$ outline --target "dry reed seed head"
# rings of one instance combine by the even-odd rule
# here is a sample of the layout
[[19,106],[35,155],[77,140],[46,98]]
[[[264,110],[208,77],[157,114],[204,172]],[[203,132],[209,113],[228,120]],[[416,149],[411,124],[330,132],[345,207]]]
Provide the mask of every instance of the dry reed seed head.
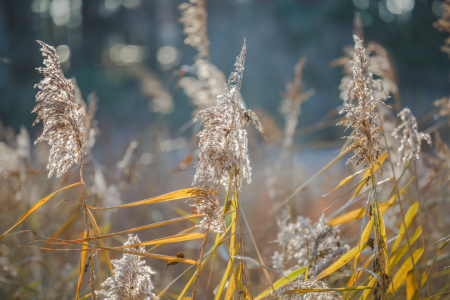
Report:
[[[280,296],[283,293],[291,290],[302,289],[329,289],[329,286],[325,282],[321,281],[309,280],[297,279],[275,290],[280,300],[339,300],[343,299],[341,295],[334,291],[320,292],[308,292],[310,293],[284,295]],[[268,296],[274,296],[273,291]]]
[[387,95],[392,95],[395,99],[399,99],[400,96],[397,76],[396,69],[393,61],[387,50],[382,46],[374,42],[370,42],[367,46],[368,64],[368,72],[380,79],[381,84],[381,88],[373,90],[376,98],[383,98]]
[[124,155],[123,159],[116,164],[118,171],[119,169],[121,180],[121,184],[125,185],[129,185],[134,183],[138,176],[137,171],[138,153],[138,149],[139,143],[136,141],[131,141]]
[[[132,254],[124,253],[122,259],[111,260],[111,262],[114,268],[114,275],[110,277],[104,282],[102,284],[103,290],[99,291],[102,295],[106,296],[105,300],[144,300],[160,299],[152,292],[154,288],[150,276],[156,273],[148,266],[147,266],[145,261],[141,260],[142,256]],[[138,237],[129,234],[129,238],[123,246],[127,246],[141,243]],[[129,248],[128,250],[145,253],[145,246],[137,246],[139,247]]]
[[282,101],[280,108],[280,110],[284,117],[285,121],[285,136],[283,140],[283,146],[288,147],[292,145],[292,139],[294,135],[301,109],[301,104],[307,100],[313,94],[312,90],[305,91],[305,85],[303,82],[303,70],[307,59],[303,57],[296,63],[295,68],[295,74],[294,79],[290,82],[286,84],[286,92]]
[[149,104],[149,109],[154,112],[164,115],[171,113],[173,111],[174,105],[173,98],[170,92],[166,89],[164,85],[161,81],[159,77],[150,70],[146,68],[135,66],[130,71],[131,75],[139,80],[142,93],[152,101]]
[[439,111],[435,114],[434,118],[436,119],[439,117],[446,117],[450,116],[450,97],[444,97],[434,101],[433,106],[438,107]]
[[409,108],[404,108],[398,115],[401,119],[401,124],[396,128],[392,134],[396,139],[400,138],[401,145],[398,151],[400,153],[401,157],[397,165],[404,165],[413,157],[419,160],[419,155],[421,148],[421,143],[423,139],[431,146],[431,138],[429,134],[418,132],[418,126],[416,118],[414,117]]
[[[277,221],[279,231],[277,240],[282,248],[282,252],[275,251],[272,259],[274,269],[285,274],[289,274],[296,269],[306,266],[309,262],[309,273],[312,279],[338,259],[350,249],[348,245],[341,245],[338,227],[326,225],[323,214],[317,223],[312,225],[310,219],[298,215],[296,222],[289,222],[290,216],[289,212],[285,210]],[[287,270],[286,265],[290,265]]]
[[222,216],[222,211],[219,200],[217,194],[213,188],[209,186],[202,185],[195,187],[191,197],[185,202],[188,202],[190,206],[195,208],[196,213],[205,215],[204,219],[196,227],[206,230],[212,230],[216,232],[224,232],[225,228],[224,218]]
[[435,147],[436,148],[438,149],[438,154],[440,159],[442,160],[446,160],[450,159],[450,150],[447,144],[443,142],[443,141],[438,131],[435,131],[433,135],[434,135]]
[[353,76],[353,88],[350,93],[358,100],[358,104],[346,103],[340,114],[346,113],[345,120],[338,123],[337,125],[345,126],[345,130],[352,128],[354,131],[354,135],[344,137],[348,139],[353,143],[346,149],[353,148],[354,155],[346,162],[348,163],[357,158],[358,160],[357,166],[362,163],[366,166],[377,163],[381,150],[381,146],[379,142],[379,121],[377,109],[378,104],[383,104],[386,98],[378,99],[375,96],[374,90],[383,88],[380,81],[374,80],[371,73],[366,74],[367,59],[363,42],[359,37],[354,34],[356,59],[352,68]]
[[[89,194],[95,195],[99,198],[101,202],[101,206],[106,207],[113,207],[118,206],[122,204],[121,196],[120,192],[118,188],[114,183],[108,186],[105,179],[102,171],[99,166],[94,164],[94,172],[93,177],[91,181],[91,185],[89,187]],[[111,216],[116,210],[105,210],[105,219],[109,220]]]
[[20,127],[20,132],[16,137],[16,147],[17,145],[16,151],[20,158],[26,158],[24,159],[30,158],[30,137],[27,129],[23,126]]
[[84,119],[83,124],[83,128],[85,149],[84,153],[88,154],[95,144],[96,138],[99,134],[99,130],[97,126],[97,120],[95,120],[95,114],[98,108],[98,99],[95,92],[90,93],[87,98],[87,104],[83,99],[81,91],[74,76],[71,79],[74,89],[74,97],[73,95],[74,102],[84,109],[86,113]]
[[[399,98],[398,80],[394,64],[389,54],[384,47],[374,42],[370,42],[365,50],[367,59],[367,70],[379,79],[381,86],[374,90],[375,98],[382,98],[386,95],[393,95],[395,99]],[[332,66],[342,66],[344,75],[339,86],[339,90],[341,91],[340,97],[344,102],[344,104],[348,102],[353,103],[355,95],[352,92],[354,88],[353,72],[352,69],[356,60],[358,59],[356,54],[357,44],[356,42],[354,47],[345,47],[343,52],[347,55],[332,62]]]
[[227,81],[225,76],[217,67],[207,60],[203,59],[198,59],[195,61],[195,65],[197,72],[197,78],[193,77],[185,77],[180,80],[180,85],[184,92],[189,98],[192,104],[196,106],[195,115],[201,110],[208,108],[215,105],[219,95],[225,93],[225,89],[224,87]]
[[199,112],[194,121],[203,118],[202,124],[204,128],[199,134],[199,160],[193,185],[200,182],[210,182],[214,184],[223,183],[227,188],[230,180],[232,185],[240,188],[242,184],[242,180],[246,179],[249,184],[251,180],[251,171],[250,162],[248,156],[248,148],[247,131],[243,128],[252,121],[256,128],[264,135],[263,128],[256,114],[252,111],[245,108],[242,102],[238,99],[244,68],[246,50],[245,39],[244,44],[240,54],[237,58],[235,65],[235,72],[232,72],[225,87],[225,93],[217,97],[218,102],[217,106],[211,107],[203,110]]
[[209,56],[209,45],[210,43],[207,34],[207,15],[206,8],[204,0],[190,0],[189,3],[184,3],[179,6],[182,16],[179,21],[183,24],[183,33],[187,36],[184,41],[184,43],[196,48],[199,53],[197,58],[203,58]]
[[41,45],[41,49],[42,55],[47,58],[43,60],[46,67],[36,69],[45,76],[43,80],[34,86],[40,89],[36,96],[37,103],[32,112],[37,112],[38,116],[33,124],[34,125],[43,119],[44,129],[42,134],[35,142],[47,141],[51,148],[47,167],[50,177],[56,172],[58,177],[62,176],[72,165],[80,162],[84,151],[83,122],[85,114],[85,110],[74,102],[74,89],[71,81],[65,78],[59,62],[59,59],[54,48],[40,41],[37,42]]
[[14,149],[3,142],[0,142],[0,174],[4,179],[13,178],[20,178],[24,170],[24,167],[20,156],[17,150]]
[[[444,31],[448,33],[450,33],[450,2],[449,0],[445,0],[442,4],[443,14],[441,18],[433,24],[439,31]],[[445,45],[441,47],[442,51],[448,54],[450,54],[450,38],[445,39]]]

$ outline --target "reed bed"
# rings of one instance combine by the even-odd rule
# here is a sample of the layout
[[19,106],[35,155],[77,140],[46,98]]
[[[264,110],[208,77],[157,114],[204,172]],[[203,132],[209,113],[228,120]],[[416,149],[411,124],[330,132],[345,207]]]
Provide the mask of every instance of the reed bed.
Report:
[[[153,155],[138,152],[145,139],[138,135],[124,148],[123,158],[113,170],[99,164],[92,155],[99,129],[94,115],[101,104],[93,91],[85,100],[75,78],[66,79],[54,47],[38,40],[45,66],[37,69],[44,77],[37,85],[36,106],[30,110],[38,115],[33,125],[43,123],[43,130],[34,148],[25,127],[16,135],[10,128],[0,127],[0,217],[0,299],[99,299],[120,300],[157,299],[413,299],[449,299],[448,232],[446,210],[450,165],[450,150],[439,134],[450,124],[450,99],[444,95],[429,108],[435,121],[429,128],[423,127],[409,108],[401,106],[401,96],[394,62],[382,45],[365,41],[359,17],[355,17],[354,44],[344,48],[344,56],[332,62],[331,66],[342,68],[343,76],[339,87],[342,105],[337,114],[327,114],[317,125],[298,129],[305,101],[314,101],[314,92],[307,88],[303,71],[308,62],[305,57],[299,58],[280,101],[280,111],[285,121],[285,128],[278,128],[263,114],[246,106],[241,88],[245,83],[244,75],[248,44],[244,38],[242,49],[235,49],[236,61],[228,78],[211,62],[207,26],[207,6],[203,0],[191,0],[180,7],[185,43],[198,50],[193,65],[180,70],[175,85],[181,87],[194,106],[192,132],[188,155],[177,163],[169,177],[184,176],[183,185],[160,188],[144,166],[150,164]],[[313,148],[335,148],[334,157],[319,157],[315,174],[296,167],[296,134],[314,134],[326,126],[342,126],[346,132],[341,141],[309,145]],[[149,93],[161,98],[161,114],[165,114],[170,95],[159,81]],[[434,26],[449,33],[450,1],[445,1],[446,14]],[[132,75],[144,81],[157,81],[154,75],[139,68]],[[271,161],[262,159],[270,143],[278,155]],[[134,190],[145,191],[146,199],[132,198]],[[178,140],[167,141],[164,147],[176,147]],[[304,217],[305,206],[315,218]],[[448,53],[448,39],[442,50]],[[183,170],[192,170],[193,177]]]

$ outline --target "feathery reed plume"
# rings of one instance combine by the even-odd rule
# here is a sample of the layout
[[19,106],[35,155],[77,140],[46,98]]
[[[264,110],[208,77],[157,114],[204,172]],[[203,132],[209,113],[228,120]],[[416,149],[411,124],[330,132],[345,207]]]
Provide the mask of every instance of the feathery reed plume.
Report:
[[362,40],[354,34],[355,46],[355,55],[356,55],[352,69],[353,75],[353,86],[350,92],[350,99],[354,98],[358,100],[358,105],[354,105],[350,103],[345,103],[343,108],[339,114],[346,113],[345,120],[336,124],[344,126],[346,130],[350,128],[354,128],[354,135],[345,137],[353,142],[348,148],[354,147],[354,155],[346,162],[348,163],[358,158],[357,166],[361,163],[371,166],[376,163],[380,155],[381,148],[377,134],[380,132],[377,108],[378,104],[383,102],[386,98],[377,99],[373,90],[382,85],[379,81],[374,80],[371,73],[366,74],[367,59],[366,54]]
[[195,202],[193,203],[189,203],[190,206],[194,207],[197,213],[201,214],[205,214],[204,219],[196,227],[206,230],[210,229],[216,232],[224,232],[224,218],[222,218],[222,211],[218,197],[216,192],[209,186],[202,185],[196,187],[192,195],[186,202]]
[[124,155],[123,159],[116,164],[118,170],[119,170],[121,181],[121,185],[127,186],[133,184],[137,178],[137,174],[135,174],[137,161],[138,161],[138,149],[139,143],[136,141],[131,141]]
[[196,115],[200,109],[201,110],[208,108],[215,105],[217,96],[224,93],[225,91],[224,87],[226,83],[226,77],[216,66],[207,60],[203,59],[197,59],[195,62],[196,71],[197,78],[193,77],[185,77],[180,80],[180,87],[183,88],[184,93],[189,97],[191,101],[197,108],[194,112]]
[[152,101],[148,104],[151,111],[164,115],[166,115],[172,112],[174,107],[173,98],[169,91],[165,88],[163,84],[156,74],[154,74],[151,70],[141,67],[134,67],[130,72],[133,77],[139,79],[142,93]]
[[[114,184],[107,186],[107,184],[102,171],[100,167],[94,164],[94,172],[93,176],[92,185],[89,189],[91,194],[95,195],[100,199],[103,206],[106,207],[111,207],[118,206],[122,204],[121,195],[118,187]],[[105,213],[105,219],[109,219],[112,214],[116,210],[106,210]]]
[[221,183],[228,186],[229,180],[239,188],[241,187],[243,179],[247,179],[248,184],[251,180],[251,171],[250,162],[248,156],[248,147],[247,132],[244,126],[249,124],[251,119],[257,129],[264,135],[263,128],[257,116],[253,111],[246,109],[238,97],[242,81],[246,50],[245,39],[244,44],[240,54],[237,58],[235,65],[235,72],[232,72],[225,87],[225,94],[217,96],[218,103],[217,106],[200,111],[193,121],[195,121],[202,117],[204,118],[202,124],[204,128],[199,134],[200,139],[199,144],[200,149],[198,165],[193,184],[204,181],[208,181],[217,185]]
[[[99,291],[102,295],[106,296],[105,300],[136,300],[149,299],[147,300],[160,299],[152,292],[154,288],[151,279],[151,275],[155,273],[149,266],[145,265],[145,261],[141,261],[142,256],[126,253],[124,253],[122,259],[111,260],[111,262],[114,268],[114,275],[110,277],[104,282],[102,284],[103,290]],[[135,236],[129,234],[129,238],[123,246],[127,246],[141,243],[137,235]],[[145,246],[139,246],[129,249],[138,252],[145,253]]]
[[[341,295],[334,291],[318,292],[312,292],[296,294],[289,294],[281,295],[284,293],[292,290],[301,289],[329,289],[329,286],[325,282],[321,281],[309,280],[298,279],[276,289],[277,294],[282,296],[277,299],[284,300],[341,300],[343,299]],[[270,296],[274,296],[273,292],[272,290]]]
[[433,106],[438,107],[439,110],[434,117],[437,119],[439,117],[446,117],[450,116],[450,97],[445,97],[438,99],[433,102]]
[[197,58],[203,58],[209,56],[209,45],[210,43],[207,34],[207,14],[204,0],[190,0],[189,3],[184,3],[179,6],[182,16],[179,21],[183,24],[183,34],[187,35],[184,41],[184,43],[196,48],[199,53]]
[[431,146],[431,139],[430,135],[426,133],[418,132],[418,127],[417,120],[411,112],[409,108],[404,108],[398,115],[401,119],[402,123],[392,132],[392,136],[396,138],[400,138],[401,145],[398,150],[401,156],[400,161],[397,163],[400,165],[404,165],[413,157],[419,160],[419,155],[421,148],[421,143],[423,139]]
[[[367,70],[370,73],[380,80],[381,84],[378,89],[373,90],[376,98],[381,98],[387,95],[393,95],[398,111],[400,108],[400,96],[396,69],[394,63],[386,49],[377,43],[371,42],[366,46]],[[354,99],[354,95],[352,91],[354,88],[353,73],[352,68],[358,58],[356,56],[356,48],[352,47],[344,47],[345,56],[337,59],[332,62],[332,66],[342,66],[344,75],[339,86],[341,92],[340,97],[344,102],[344,104],[348,102],[352,103]],[[356,34],[359,38],[359,34]]]
[[86,113],[83,124],[83,129],[85,141],[85,154],[88,154],[95,144],[96,140],[96,136],[98,136],[99,132],[97,125],[97,120],[95,120],[95,114],[98,108],[98,99],[95,92],[90,93],[87,98],[87,104],[83,99],[81,91],[74,76],[71,79],[74,89],[74,102],[84,109]]
[[16,137],[16,144],[17,148],[16,151],[20,158],[29,159],[30,157],[30,137],[27,129],[23,126],[20,127],[20,132]]
[[283,146],[287,148],[292,145],[292,139],[294,135],[301,109],[302,103],[306,101],[313,94],[312,90],[305,91],[305,85],[303,82],[303,69],[307,59],[303,57],[299,60],[295,66],[295,75],[292,81],[286,84],[286,91],[280,109],[281,113],[284,115],[285,123],[285,136],[283,140]]
[[38,112],[38,116],[33,124],[34,125],[42,119],[44,124],[44,129],[42,134],[35,143],[47,140],[51,147],[48,165],[49,172],[48,177],[50,178],[56,170],[57,177],[61,176],[74,164],[80,162],[84,150],[83,121],[85,114],[85,110],[74,102],[73,85],[71,81],[65,78],[59,62],[58,55],[53,47],[42,42],[38,41],[41,46],[42,55],[46,57],[44,60],[45,68],[40,67],[37,70],[44,75],[44,79],[39,83],[34,86],[40,89],[36,96],[37,104],[31,112]]
[[379,44],[374,42],[370,42],[367,46],[368,64],[368,72],[372,73],[375,77],[380,79],[381,85],[379,88],[374,90],[376,98],[382,98],[386,95],[392,95],[395,101],[396,109],[400,110],[400,96],[399,87],[396,69],[394,62],[388,52],[384,47]]
[[9,146],[5,142],[0,142],[0,174],[4,179],[13,178],[18,178],[22,177],[24,169],[21,158],[18,151]]
[[[440,19],[433,24],[439,31],[445,31],[450,34],[450,0],[446,0],[442,3],[443,15]],[[449,54],[450,56],[450,37],[449,37],[445,39],[445,45],[441,47],[441,50],[445,53]]]
[[[326,225],[323,214],[319,221],[312,225],[310,219],[298,215],[296,222],[289,222],[290,214],[285,208],[277,221],[279,229],[277,240],[279,244],[282,248],[282,252],[275,251],[272,257],[273,267],[284,274],[288,274],[297,269],[306,266],[309,262],[309,275],[313,278],[337,260],[351,248],[347,245],[341,245],[338,227]],[[309,251],[307,251],[307,242],[309,246]],[[290,265],[287,270],[286,265]]]

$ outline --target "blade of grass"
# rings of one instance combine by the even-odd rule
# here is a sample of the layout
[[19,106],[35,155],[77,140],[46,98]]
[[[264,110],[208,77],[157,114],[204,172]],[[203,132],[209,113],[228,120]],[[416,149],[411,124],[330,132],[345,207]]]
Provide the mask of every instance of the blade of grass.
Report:
[[206,236],[205,235],[200,233],[188,233],[190,234],[185,234],[166,237],[136,244],[118,247],[115,248],[118,249],[122,249],[136,247],[140,246],[144,246],[160,244],[165,244],[178,242],[187,241],[195,239],[202,239]]
[[[407,259],[402,265],[393,277],[392,284],[394,288],[396,290],[399,288],[406,279],[407,273],[409,270],[413,270],[413,262],[409,256]],[[416,263],[419,259],[424,251],[422,247],[414,252],[412,258],[414,259],[414,263]],[[392,286],[390,286],[388,292],[393,292],[392,287]]]
[[[84,272],[88,247],[88,243],[86,242],[84,243],[83,244],[83,248],[81,248],[87,251],[81,251],[80,256],[80,267],[78,277],[77,289],[76,294],[75,300],[78,300],[83,276]],[[84,236],[86,239],[87,235],[87,231],[84,231]]]
[[44,204],[51,198],[58,193],[64,190],[81,184],[82,183],[77,183],[70,185],[56,191],[44,198],[39,201],[30,208],[14,225],[8,230],[3,234],[0,236],[0,240],[15,228],[32,213],[35,211]]
[[314,280],[319,280],[329,275],[337,270],[349,262],[353,258],[358,255],[361,251],[368,247],[365,243],[369,236],[373,225],[373,219],[371,219],[366,226],[361,236],[360,240],[361,242],[355,247],[350,250],[330,266],[319,274]]
[[[94,226],[94,229],[98,238],[99,238],[100,245],[103,247],[105,247],[105,245],[102,239],[102,237],[96,221],[93,215],[89,209],[87,209],[87,211]],[[102,250],[103,254],[104,254],[108,264],[109,269],[111,273],[111,275],[114,275],[113,268],[111,261],[108,254],[106,250]]]
[[147,204],[151,204],[165,202],[169,201],[182,199],[184,198],[191,197],[193,192],[197,189],[189,188],[188,189],[184,189],[176,191],[159,196],[147,199],[134,202],[118,206],[101,208],[102,207],[98,207],[86,206],[89,208],[95,210],[105,210],[137,206]]
[[246,225],[253,244],[259,259],[261,266],[264,266],[263,271],[265,275],[267,280],[272,288],[273,292],[274,292],[275,296],[277,296],[276,292],[274,288],[268,272],[266,269],[267,268],[265,265],[261,255],[260,254],[257,244],[255,240],[251,229],[247,220],[244,212],[242,208],[241,209],[242,215],[244,219]]
[[233,266],[234,260],[233,256],[236,255],[239,249],[240,245],[240,243],[237,243],[231,256],[224,274],[219,284],[218,289],[216,295],[214,299],[217,300],[219,300],[221,296],[225,286],[227,280],[229,276]]
[[416,214],[419,206],[419,202],[417,200],[410,208],[408,211],[405,215],[405,220],[404,224],[402,223],[398,233],[399,236],[394,243],[391,250],[391,256],[398,247],[401,241],[405,234],[405,226],[403,225],[406,225],[406,229],[407,229],[412,221],[412,220]]
[[[204,216],[203,214],[194,214],[196,215],[185,216],[187,217],[182,217],[166,221],[151,224],[134,228],[127,230],[113,233],[101,236],[102,237],[97,237],[89,238],[89,240],[93,240],[102,239],[118,235],[128,234],[129,233],[138,231],[157,227],[172,224],[179,222],[196,218]],[[81,242],[84,240],[72,240],[69,242]],[[195,227],[192,228],[195,229]]]
[[234,276],[231,276],[226,292],[224,300],[231,300],[231,299],[236,288],[236,280],[239,280],[239,278],[241,270],[241,264],[238,264],[234,272]]
[[[286,284],[294,280],[300,276],[301,275],[305,273],[307,267],[303,267],[292,272],[286,276],[288,279],[284,278],[286,277],[281,278],[275,282],[274,282],[273,286],[276,290],[277,289]],[[253,299],[255,300],[259,300],[263,298],[269,294],[273,288],[269,287]]]
[[318,172],[296,188],[293,193],[273,209],[274,213],[278,212],[278,210],[285,206],[294,196],[312,182],[318,177],[342,158],[352,151],[356,144],[355,145],[348,148],[339,154],[323,168]]
[[326,196],[330,194],[336,190],[350,180],[355,176],[363,172],[368,170],[368,168],[358,171],[342,180],[333,190],[326,194],[322,196],[322,197]]

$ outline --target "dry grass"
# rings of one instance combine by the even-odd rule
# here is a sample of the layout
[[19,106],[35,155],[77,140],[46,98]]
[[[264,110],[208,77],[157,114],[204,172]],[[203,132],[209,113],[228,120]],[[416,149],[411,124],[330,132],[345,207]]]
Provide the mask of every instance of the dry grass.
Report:
[[[450,160],[448,148],[438,131],[448,124],[447,120],[419,131],[419,123],[407,107],[397,114],[383,103],[393,96],[396,110],[400,110],[400,94],[394,65],[388,53],[381,45],[370,43],[365,46],[359,18],[355,18],[355,46],[345,48],[346,56],[333,62],[343,67],[343,77],[340,87],[343,102],[342,119],[330,113],[315,126],[297,129],[303,103],[314,94],[306,89],[303,72],[308,66],[305,58],[299,59],[280,105],[286,123],[284,133],[272,124],[266,128],[268,143],[258,136],[250,123],[265,137],[265,132],[257,114],[246,106],[240,92],[244,79],[246,48],[245,41],[229,79],[210,61],[206,6],[203,0],[192,0],[181,7],[186,43],[199,50],[194,65],[186,68],[197,71],[191,77],[181,68],[177,81],[195,106],[194,113],[202,126],[193,127],[189,153],[163,183],[153,182],[154,174],[164,167],[159,164],[151,171],[143,167],[162,154],[139,153],[142,144],[148,144],[143,135],[136,135],[113,170],[96,162],[91,151],[99,134],[95,117],[97,98],[91,93],[87,105],[75,80],[65,78],[53,47],[40,41],[45,67],[38,69],[45,77],[38,85],[37,104],[33,110],[44,123],[43,133],[37,141],[48,141],[48,146],[42,143],[30,151],[30,138],[24,127],[17,136],[11,129],[0,126],[0,234],[0,298],[5,299],[152,299],[409,299],[446,298],[449,290],[446,245],[450,242],[446,214]],[[310,174],[297,167],[295,131],[310,134],[336,122],[349,130],[335,157],[315,156],[319,171]],[[151,72],[139,68],[131,74],[154,87],[146,92],[161,99],[160,114],[168,113],[164,98],[173,105],[171,95]],[[449,118],[448,97],[435,101],[436,118]],[[279,157],[271,163],[265,155],[269,143],[280,145]],[[448,31],[448,12],[435,26]],[[178,147],[175,140],[165,141],[165,148]],[[128,199],[158,194],[137,202]],[[316,147],[337,147],[321,142]],[[192,166],[196,173],[182,172]],[[424,139],[430,146],[421,151]]]

